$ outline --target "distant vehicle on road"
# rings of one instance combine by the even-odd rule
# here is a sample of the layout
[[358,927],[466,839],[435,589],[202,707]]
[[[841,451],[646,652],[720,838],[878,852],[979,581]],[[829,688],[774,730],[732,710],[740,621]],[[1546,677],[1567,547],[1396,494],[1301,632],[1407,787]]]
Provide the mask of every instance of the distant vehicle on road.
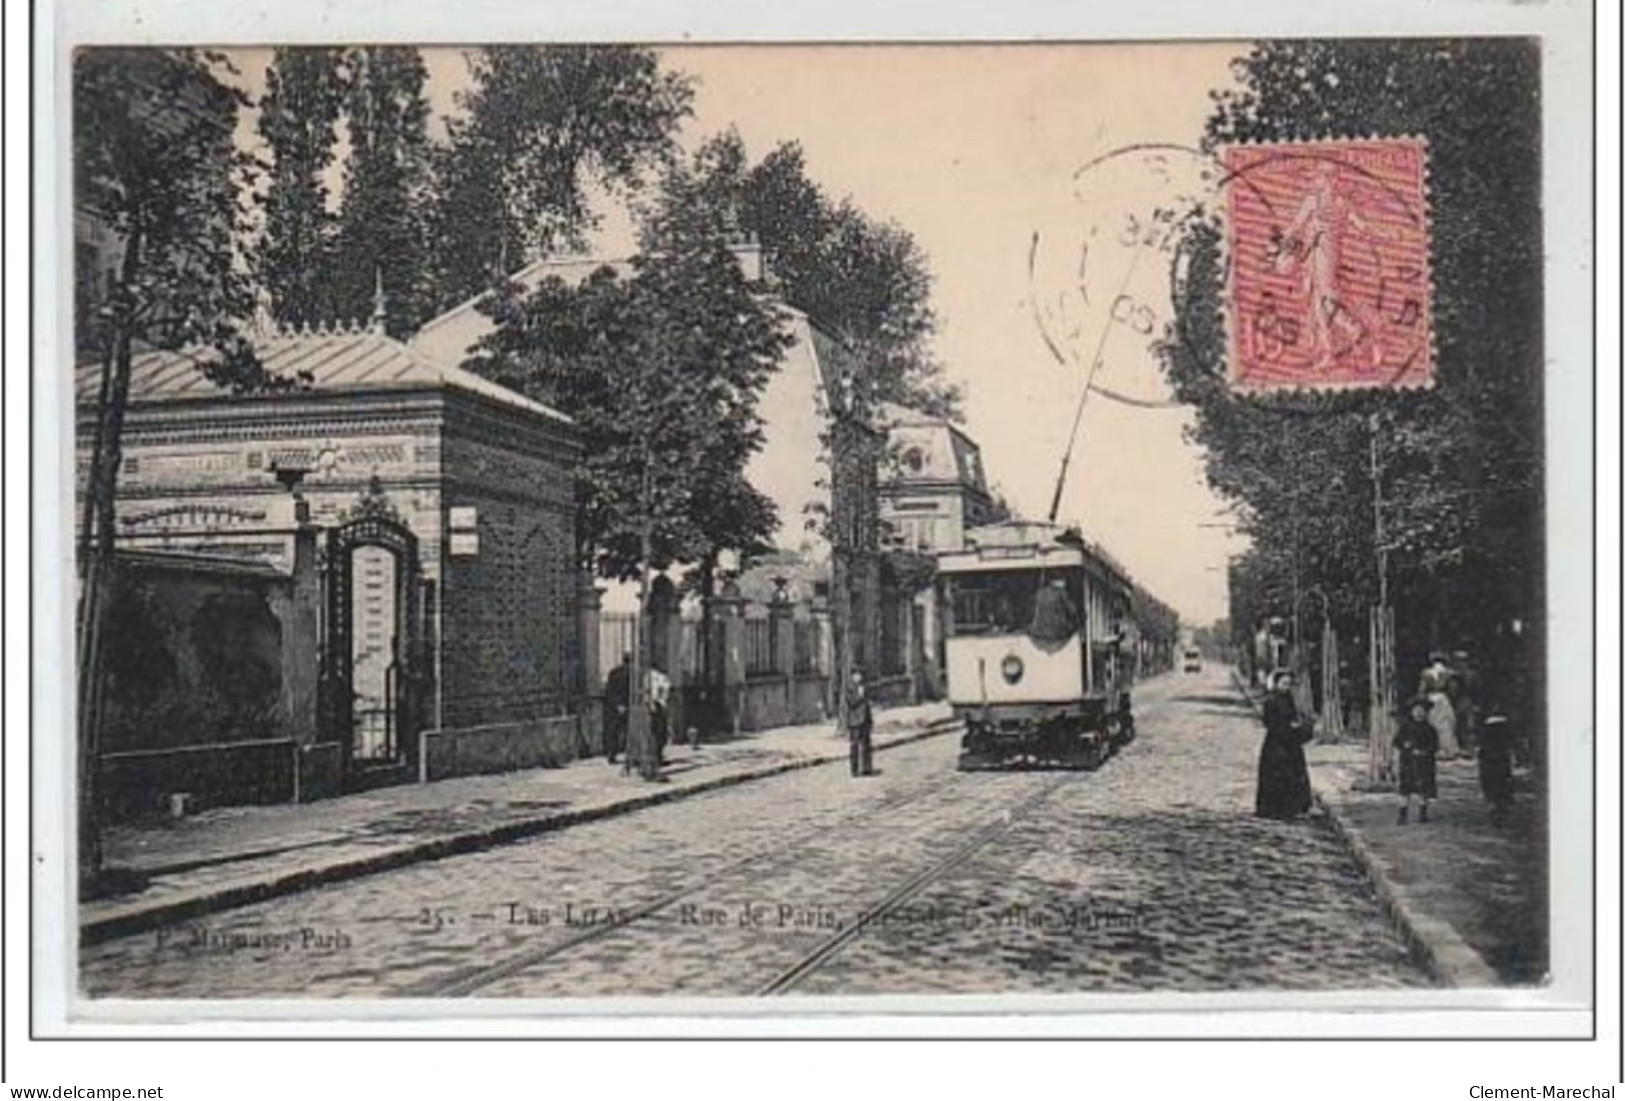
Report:
[[1186,673],[1199,673],[1202,669],[1202,655],[1200,649],[1188,648],[1183,651],[1182,660],[1182,671]]

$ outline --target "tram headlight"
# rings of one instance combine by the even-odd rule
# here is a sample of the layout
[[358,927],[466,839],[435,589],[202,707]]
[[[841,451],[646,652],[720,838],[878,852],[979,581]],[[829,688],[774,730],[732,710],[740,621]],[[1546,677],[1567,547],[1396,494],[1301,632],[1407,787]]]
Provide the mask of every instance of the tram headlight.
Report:
[[1024,664],[1020,657],[1014,654],[1010,654],[1004,658],[1001,664],[1001,673],[1006,682],[1013,685],[1020,681],[1024,673]]

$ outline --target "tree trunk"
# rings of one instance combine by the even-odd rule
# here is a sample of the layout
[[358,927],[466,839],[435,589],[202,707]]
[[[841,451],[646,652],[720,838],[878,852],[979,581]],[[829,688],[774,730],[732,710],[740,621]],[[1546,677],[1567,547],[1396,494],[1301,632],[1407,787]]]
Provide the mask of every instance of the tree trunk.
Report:
[[702,727],[708,723],[713,712],[713,701],[722,699],[721,672],[713,669],[712,654],[712,632],[716,629],[713,603],[718,556],[718,551],[714,549],[706,554],[699,567],[699,581],[701,601],[701,616],[698,635],[699,682],[705,703],[701,713],[688,723],[695,747],[699,744]]
[[80,891],[92,889],[101,871],[99,772],[99,743],[103,714],[105,678],[105,621],[118,587],[115,553],[117,480],[122,458],[122,433],[130,386],[133,315],[125,291],[134,285],[139,270],[142,236],[138,227],[131,233],[121,265],[119,293],[111,338],[111,355],[105,360],[91,468],[87,476],[85,530],[89,545],[81,549],[83,577],[78,614],[77,725],[79,798],[78,845]]
[[659,778],[659,762],[650,722],[649,701],[646,683],[648,663],[649,615],[649,565],[652,554],[652,503],[650,460],[645,447],[639,495],[640,527],[639,594],[636,628],[630,672],[628,723],[628,765],[634,761],[641,779],[652,781]]

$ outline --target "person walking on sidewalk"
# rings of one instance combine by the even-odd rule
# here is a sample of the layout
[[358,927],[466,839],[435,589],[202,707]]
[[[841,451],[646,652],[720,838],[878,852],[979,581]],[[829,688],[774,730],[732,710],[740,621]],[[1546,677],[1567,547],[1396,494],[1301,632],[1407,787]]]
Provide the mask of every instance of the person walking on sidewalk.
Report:
[[630,703],[631,675],[630,666],[632,654],[627,652],[622,655],[620,664],[610,671],[605,680],[604,715],[604,748],[608,763],[613,764],[625,749]]
[[1263,704],[1263,717],[1266,733],[1260,754],[1255,811],[1257,816],[1283,820],[1297,818],[1307,814],[1312,807],[1312,794],[1303,746],[1312,738],[1312,731],[1299,714],[1292,693],[1294,677],[1290,671],[1278,671]]
[[1429,720],[1430,702],[1428,697],[1419,695],[1408,703],[1408,713],[1403,719],[1392,746],[1399,759],[1399,791],[1404,801],[1398,813],[1399,825],[1407,822],[1413,797],[1420,799],[1418,821],[1427,822],[1429,801],[1437,797],[1436,776],[1436,762],[1440,741],[1437,729]]
[[670,679],[657,667],[652,665],[645,677],[651,735],[655,750],[657,763],[664,765],[664,751],[669,739],[669,704],[672,685]]
[[872,745],[873,712],[862,673],[855,668],[851,673],[845,701],[844,723],[848,735],[851,776],[873,776]]
[[1428,701],[1427,718],[1437,734],[1439,750],[1450,747],[1453,756],[1464,757],[1468,755],[1465,746],[1459,742],[1455,710],[1447,689],[1453,673],[1443,652],[1435,652],[1430,657],[1430,665],[1424,669],[1420,679],[1420,693]]

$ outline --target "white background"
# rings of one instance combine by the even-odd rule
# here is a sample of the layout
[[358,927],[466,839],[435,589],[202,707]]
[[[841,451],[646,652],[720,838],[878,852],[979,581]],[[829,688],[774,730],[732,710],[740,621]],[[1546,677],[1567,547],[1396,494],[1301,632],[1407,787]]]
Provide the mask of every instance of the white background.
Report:
[[[1602,4],[1595,157],[1592,153],[1589,7],[1578,3],[1366,3],[1350,10],[1290,4],[1137,3],[1093,11],[1072,3],[867,4],[653,3],[606,5],[574,0],[523,7],[482,0],[446,4],[282,2],[262,5],[171,1],[36,9],[36,189],[38,233],[30,250],[29,32],[21,5],[6,5],[5,375],[6,657],[5,1081],[8,1086],[165,1085],[165,1097],[425,1097],[669,1091],[802,1097],[866,1088],[922,1096],[946,1087],[954,1096],[1041,1090],[1069,1095],[1132,1091],[1146,1094],[1469,1097],[1469,1086],[1605,1085],[1619,1079],[1619,124],[1618,6]],[[1158,1011],[1063,1016],[1030,1002],[1022,1015],[775,1018],[448,1019],[437,1004],[382,1007],[392,1019],[334,1021],[332,1006],[297,1006],[284,1022],[155,1024],[97,1027],[101,1035],[361,1037],[586,1035],[1003,1036],[1387,1036],[1407,1043],[1077,1043],[884,1045],[672,1044],[537,1044],[28,1042],[29,1029],[59,1031],[68,922],[60,878],[36,882],[37,959],[29,958],[30,768],[51,779],[33,789],[37,854],[53,861],[65,822],[62,672],[66,623],[29,614],[31,589],[59,595],[67,579],[55,458],[60,407],[31,406],[29,365],[61,362],[49,345],[55,257],[70,255],[56,231],[67,191],[64,135],[50,101],[66,42],[486,41],[508,39],[636,40],[1093,38],[1495,32],[1547,35],[1545,86],[1548,255],[1548,507],[1552,519],[1553,725],[1597,742],[1597,1042],[1408,1042],[1443,1035],[1504,1039],[1589,1030],[1589,1016],[1540,1008],[1547,995],[1493,995],[1493,1010],[1341,1013],[1285,1011],[1282,997],[1234,998],[1224,1012],[1192,1012],[1189,999],[1160,998]],[[1554,801],[1555,955],[1574,960],[1590,940],[1590,759],[1585,753],[1558,768]],[[1594,239],[1589,175],[1594,164],[1607,181],[1596,193]],[[28,286],[35,278],[36,342],[30,347]],[[1601,307],[1592,348],[1592,263]],[[36,659],[41,693],[29,699],[30,656]],[[54,491],[30,496],[30,457],[34,482]],[[1587,635],[1597,609],[1597,650]],[[1589,701],[1597,670],[1595,726]]]

